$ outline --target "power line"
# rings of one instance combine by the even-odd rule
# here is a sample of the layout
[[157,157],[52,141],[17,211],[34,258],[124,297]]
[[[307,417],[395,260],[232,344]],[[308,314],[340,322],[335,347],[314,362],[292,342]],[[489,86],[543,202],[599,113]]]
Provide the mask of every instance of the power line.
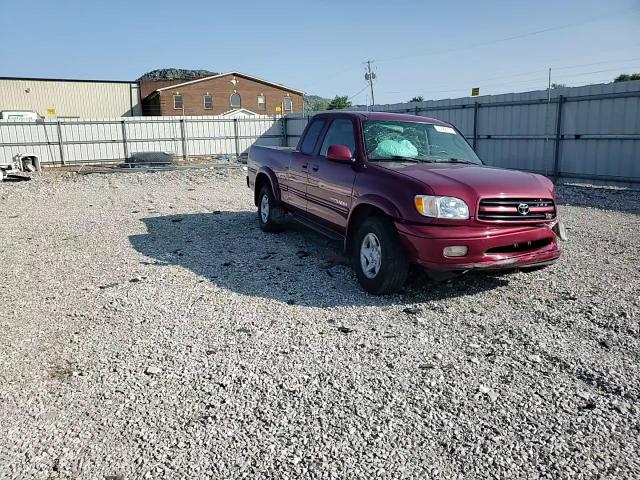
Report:
[[[542,85],[545,85],[546,77],[541,76],[541,77],[532,78],[515,82],[506,82],[495,84],[483,85],[484,88],[488,88],[506,85],[531,85],[534,89],[537,84],[541,87],[536,89],[543,90]],[[562,76],[555,81],[561,81],[566,78],[573,78],[620,70],[616,68],[614,69],[606,69],[588,72],[583,72],[576,74],[571,74]],[[468,88],[453,88],[455,89],[433,91],[433,89],[421,94],[424,96],[433,96],[442,93],[468,92]],[[407,93],[405,92],[381,92],[384,93]],[[507,91],[502,93],[508,93]]]
[[[571,55],[570,60],[572,61],[579,58],[588,57],[592,58],[597,55],[620,51],[620,46],[616,46],[615,48],[609,48],[602,50],[590,50],[589,53],[575,55]],[[567,61],[567,56],[559,57],[546,60],[544,64],[533,67],[537,73],[537,71],[546,70],[550,66],[554,68],[565,68],[561,66],[553,66],[558,62],[563,62]],[[523,68],[530,68],[532,64],[528,63],[529,64],[512,65],[498,69],[493,68],[489,71],[492,73],[504,71],[511,71]],[[631,49],[635,47],[640,47],[640,42],[635,44],[625,45],[625,47]],[[487,71],[482,72],[476,72],[479,73],[487,73]]]
[[348,100],[351,100],[359,95],[363,92],[368,88],[369,88],[369,84],[368,84],[355,94],[349,97]]
[[[474,79],[473,82],[481,82],[487,80],[501,78],[508,78],[533,74],[548,68],[548,63],[547,66],[541,66],[540,69],[513,75],[487,78],[479,80]],[[619,51],[621,47],[616,47],[595,51],[570,57],[574,59],[576,58],[591,57],[598,54],[608,53],[614,51]],[[587,66],[618,62],[616,59],[612,61],[600,62],[569,66],[552,66],[553,70],[576,68]],[[350,66],[323,77],[322,82],[314,82],[314,84],[321,83],[342,73],[353,70],[360,67],[356,65],[357,66]],[[566,60],[566,57],[557,57],[549,62],[554,62]],[[630,47],[640,46],[640,42],[627,46]],[[409,91],[400,91],[398,92],[383,92],[386,93],[406,93]],[[636,60],[636,58],[624,60],[619,60],[620,62]],[[471,49],[481,45],[473,45],[475,46],[464,47]],[[506,67],[501,70],[512,70],[512,67]],[[448,85],[441,85],[434,87],[436,88],[448,86]],[[499,70],[492,69],[494,72]]]
[[482,46],[490,45],[518,39],[558,30],[575,27],[587,23],[594,22],[627,14],[632,11],[637,11],[637,8],[627,10],[606,16],[593,17],[576,22],[566,24],[510,36],[488,41],[460,47],[434,51],[433,50],[426,53],[392,57],[380,60],[377,62],[383,62],[428,56],[432,57],[436,54],[446,53],[476,48]]
[[582,67],[599,65],[606,64],[616,63],[621,62],[625,62],[639,60],[640,58],[640,57],[635,57],[635,58],[616,60],[605,61],[601,62],[597,62],[586,64],[567,66],[561,66],[551,67],[555,70],[565,69],[578,68]]
[[[446,53],[456,51],[473,49],[484,46],[513,40],[557,30],[569,28],[584,24],[598,21],[624,15],[628,13],[638,11],[635,8],[609,15],[586,19],[576,22],[542,29],[534,31],[470,45],[462,47],[454,48],[423,54],[412,55],[393,57],[380,60],[377,62],[386,62],[401,59],[425,56],[431,56],[437,53]],[[327,81],[337,76],[357,68],[356,64],[328,74],[324,74],[321,80],[305,85],[305,89]],[[607,50],[587,53],[583,55],[574,56],[573,58],[578,58],[586,56],[592,56],[596,53],[606,53],[612,49]],[[506,78],[522,76],[536,72],[527,72],[525,73],[493,78]],[[570,67],[551,67],[555,70],[569,68],[577,68],[580,66],[574,66]],[[598,62],[592,64],[594,65],[608,63],[614,63],[615,61],[609,62]],[[389,93],[406,93],[407,91],[402,92],[386,92]],[[581,66],[588,66],[591,64],[585,64]]]
[[[615,68],[600,70],[589,72],[585,72],[577,74],[573,74],[565,75],[561,76],[561,78],[571,78],[577,76],[589,75],[593,74],[609,72],[616,71],[620,71],[621,69],[622,68],[618,67],[616,68]],[[631,70],[640,70],[640,67],[632,67],[628,69]]]
[[[495,80],[505,78],[511,78],[537,74],[542,73],[542,69],[538,70],[510,75],[480,79],[476,79],[454,85],[446,84],[434,86],[430,88],[450,87],[454,88],[443,90],[429,90],[430,93],[445,93],[466,90],[472,84],[487,87],[527,83],[531,83],[548,77],[541,77],[529,78],[522,81],[513,81],[488,84],[483,83],[489,80]],[[553,67],[554,70],[577,68],[602,64],[640,60],[640,57],[630,59],[606,62],[598,62],[587,64],[558,67]],[[572,76],[588,75],[596,73],[601,73],[620,70],[626,67],[615,67],[615,68],[600,70],[589,72],[582,72]],[[391,91],[384,91],[381,93],[396,93],[394,94],[415,92],[415,90]],[[562,74],[559,77],[569,77],[572,75]]]
[[[536,74],[546,70],[551,66],[553,70],[560,69],[579,68],[579,67],[611,63],[623,62],[636,60],[637,58],[626,59],[577,65],[565,66],[554,66],[553,62],[564,61],[568,59],[566,57],[551,59],[546,64],[525,72],[515,74],[495,76],[496,77],[475,78],[468,80],[463,84],[455,84],[467,86],[470,83],[478,84],[488,80],[517,77]],[[579,58],[587,56],[592,57],[597,54],[607,53],[611,51],[620,51],[620,46],[612,49],[601,50],[582,55],[572,56],[571,59]],[[520,66],[491,69],[491,72],[512,71],[520,67],[525,68],[530,65],[520,65]],[[434,85],[430,88],[442,88],[451,86],[451,84]],[[384,92],[387,93],[406,93],[409,91],[402,91],[400,92]],[[640,43],[627,46],[630,47],[640,46]]]
[[355,70],[356,68],[360,68],[360,65],[352,65],[352,66],[339,70],[329,74],[323,74],[321,80],[314,82],[310,84],[304,85],[304,88],[307,89],[312,86],[314,86],[318,84],[326,82],[328,80],[348,71]]

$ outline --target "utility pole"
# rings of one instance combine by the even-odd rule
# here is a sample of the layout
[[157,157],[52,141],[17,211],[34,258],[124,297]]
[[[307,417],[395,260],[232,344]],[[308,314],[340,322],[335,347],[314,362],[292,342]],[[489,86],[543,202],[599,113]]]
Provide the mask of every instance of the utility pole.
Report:
[[548,103],[550,103],[550,99],[551,81],[551,66],[548,71]]
[[365,75],[365,79],[369,82],[371,93],[371,105],[374,105],[375,103],[373,84],[373,81],[376,77],[375,73],[373,72],[371,67],[372,61],[373,60],[367,60],[366,65],[367,63],[367,72]]

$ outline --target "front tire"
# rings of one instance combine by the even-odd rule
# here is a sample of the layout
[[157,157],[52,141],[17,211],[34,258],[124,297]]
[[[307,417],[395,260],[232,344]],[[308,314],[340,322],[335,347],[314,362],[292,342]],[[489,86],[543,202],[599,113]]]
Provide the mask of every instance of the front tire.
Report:
[[259,226],[263,231],[271,233],[282,231],[282,220],[284,213],[281,207],[277,206],[275,199],[270,187],[265,185],[261,190],[258,199],[258,214]]
[[358,227],[353,246],[352,258],[353,266],[360,284],[369,293],[379,295],[389,294],[398,291],[405,284],[409,271],[409,263],[406,256],[393,223],[388,219],[383,217],[369,217]]

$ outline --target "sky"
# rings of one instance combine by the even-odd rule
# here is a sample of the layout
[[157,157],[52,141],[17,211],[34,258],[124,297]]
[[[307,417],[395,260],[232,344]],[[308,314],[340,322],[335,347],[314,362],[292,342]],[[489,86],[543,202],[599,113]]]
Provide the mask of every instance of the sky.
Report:
[[389,2],[350,0],[245,1],[225,2],[197,0],[167,1],[127,0],[92,1],[82,0],[1,0],[0,76],[132,80],[151,69],[171,67],[243,72],[322,96],[347,95],[355,105],[372,102],[364,76],[366,60],[373,60],[376,73],[374,93],[377,104],[402,102],[419,95],[428,100],[469,96],[472,87],[479,87],[482,95],[546,89],[550,67],[553,82],[571,86],[608,82],[622,72],[640,72],[640,0],[470,1],[440,1],[396,0]]

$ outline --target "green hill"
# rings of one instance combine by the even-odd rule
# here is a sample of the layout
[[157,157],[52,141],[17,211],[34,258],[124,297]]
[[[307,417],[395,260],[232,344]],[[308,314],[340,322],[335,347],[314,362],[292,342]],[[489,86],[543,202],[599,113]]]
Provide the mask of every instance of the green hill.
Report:
[[305,111],[313,112],[316,111],[322,111],[326,109],[331,99],[321,97],[316,95],[304,95],[304,105]]
[[147,80],[187,80],[205,77],[215,75],[219,73],[201,69],[191,69],[169,68],[162,69],[157,69],[144,74],[137,79],[138,81]]

